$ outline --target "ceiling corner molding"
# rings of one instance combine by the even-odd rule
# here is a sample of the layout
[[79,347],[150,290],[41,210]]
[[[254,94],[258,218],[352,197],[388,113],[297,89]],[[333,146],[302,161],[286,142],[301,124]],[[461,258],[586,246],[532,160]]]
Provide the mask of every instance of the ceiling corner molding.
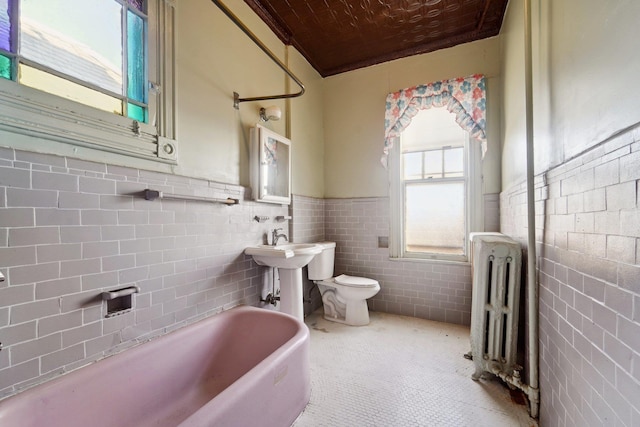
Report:
[[245,0],[245,2],[267,25],[285,45],[292,45],[292,34],[287,30],[285,25],[278,19],[271,14],[263,5],[260,1],[254,0]]

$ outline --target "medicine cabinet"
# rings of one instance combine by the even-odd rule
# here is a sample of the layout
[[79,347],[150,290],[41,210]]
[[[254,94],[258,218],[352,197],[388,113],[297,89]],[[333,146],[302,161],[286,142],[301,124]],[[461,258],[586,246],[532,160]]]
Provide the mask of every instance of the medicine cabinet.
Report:
[[284,137],[260,125],[257,125],[250,130],[250,177],[253,199],[262,202],[284,204],[290,204],[291,198],[291,141]]

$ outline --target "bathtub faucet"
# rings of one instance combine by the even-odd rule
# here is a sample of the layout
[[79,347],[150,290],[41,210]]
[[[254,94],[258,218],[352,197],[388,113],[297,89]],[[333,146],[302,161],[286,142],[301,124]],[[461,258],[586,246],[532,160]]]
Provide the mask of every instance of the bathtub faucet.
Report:
[[284,240],[288,242],[288,238],[285,233],[280,233],[278,232],[282,230],[282,228],[272,229],[272,246],[276,246],[278,241],[280,238],[284,238]]

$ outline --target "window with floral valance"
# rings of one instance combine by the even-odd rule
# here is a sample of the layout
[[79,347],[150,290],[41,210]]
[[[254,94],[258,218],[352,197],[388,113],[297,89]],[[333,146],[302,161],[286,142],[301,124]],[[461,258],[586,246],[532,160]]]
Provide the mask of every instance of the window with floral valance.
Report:
[[390,195],[390,220],[389,253],[391,258],[398,258],[468,262],[468,233],[482,231],[482,193],[481,158],[486,152],[486,88],[484,75],[473,75],[468,77],[451,79],[408,88],[389,94],[386,100],[384,155],[381,159],[386,168],[388,154],[393,153],[389,159]]
[[390,150],[398,140],[403,130],[410,124],[413,117],[421,110],[433,107],[444,107],[456,116],[456,122],[474,138],[482,144],[482,155],[486,152],[487,143],[485,131],[486,123],[486,87],[485,78],[481,73],[467,77],[450,79],[412,87],[388,94],[386,101],[384,154],[381,160],[386,167],[388,154]]

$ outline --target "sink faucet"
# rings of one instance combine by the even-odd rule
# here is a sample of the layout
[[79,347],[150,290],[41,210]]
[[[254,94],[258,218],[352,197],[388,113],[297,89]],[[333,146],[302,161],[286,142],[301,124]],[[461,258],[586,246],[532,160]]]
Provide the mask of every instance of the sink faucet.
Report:
[[288,243],[288,237],[283,233],[279,233],[279,231],[283,229],[282,228],[272,229],[272,246],[276,246],[279,239],[284,238]]

